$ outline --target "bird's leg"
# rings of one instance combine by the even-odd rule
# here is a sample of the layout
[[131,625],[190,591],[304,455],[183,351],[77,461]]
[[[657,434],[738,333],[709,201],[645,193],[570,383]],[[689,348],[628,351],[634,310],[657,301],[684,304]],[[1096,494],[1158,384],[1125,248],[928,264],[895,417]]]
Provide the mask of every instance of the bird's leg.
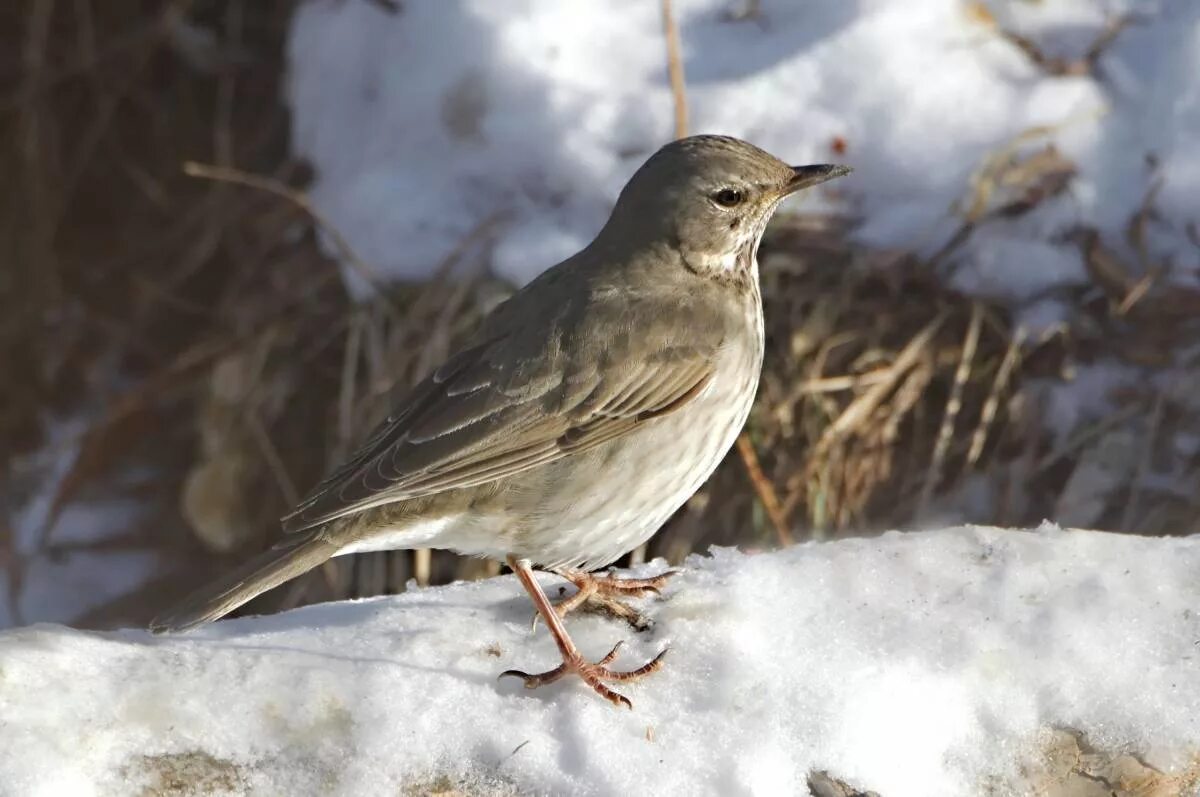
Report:
[[535,579],[530,563],[511,556],[506,560],[532,599],[537,609],[549,628],[562,657],[562,663],[554,669],[539,674],[531,674],[515,670],[504,671],[501,676],[515,676],[523,679],[526,687],[532,689],[555,681],[569,674],[576,674],[595,691],[615,705],[632,708],[631,701],[608,687],[604,681],[618,682],[631,681],[654,672],[661,667],[666,648],[648,663],[632,671],[620,672],[612,671],[607,667],[617,656],[621,643],[617,644],[605,657],[594,663],[586,661],[567,633],[560,616]]
[[575,585],[578,590],[575,594],[555,604],[555,610],[560,618],[577,609],[591,610],[624,620],[637,630],[644,630],[651,625],[651,620],[618,598],[643,596],[650,593],[659,594],[669,578],[679,572],[673,570],[652,578],[618,578],[611,574],[598,575],[581,570],[569,569],[558,569],[553,572]]

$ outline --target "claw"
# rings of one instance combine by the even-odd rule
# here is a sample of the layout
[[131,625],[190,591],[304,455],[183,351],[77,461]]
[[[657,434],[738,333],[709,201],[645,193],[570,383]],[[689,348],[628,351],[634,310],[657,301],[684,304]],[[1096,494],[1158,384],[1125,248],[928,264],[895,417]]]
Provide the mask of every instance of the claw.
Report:
[[613,647],[608,654],[605,655],[601,660],[596,663],[596,666],[604,667],[613,661],[617,656],[619,651],[623,644],[623,641],[618,641]]
[[534,689],[554,682],[569,674],[577,674],[595,691],[603,697],[616,705],[632,709],[632,704],[629,699],[607,686],[603,681],[629,682],[653,673],[661,668],[663,658],[669,648],[665,648],[651,660],[635,670],[622,672],[612,671],[606,666],[615,660],[623,643],[619,641],[603,658],[593,663],[584,661],[581,657],[572,657],[551,670],[533,674],[518,670],[507,670],[500,674],[500,678],[507,676],[523,679],[525,688]]

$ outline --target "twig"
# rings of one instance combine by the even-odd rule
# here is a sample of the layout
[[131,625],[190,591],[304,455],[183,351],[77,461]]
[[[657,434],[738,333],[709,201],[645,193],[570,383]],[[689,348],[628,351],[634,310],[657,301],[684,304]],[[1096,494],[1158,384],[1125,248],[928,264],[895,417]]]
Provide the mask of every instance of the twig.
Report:
[[763,472],[756,452],[748,434],[744,432],[737,438],[737,447],[747,471],[748,476],[775,529],[779,545],[785,547],[793,544],[794,540],[789,530],[787,517],[784,513],[776,492],[772,483]]
[[743,0],[741,7],[734,9],[729,9],[723,12],[722,19],[727,22],[741,22],[747,20],[754,20],[761,21],[761,5],[760,0]]
[[1157,219],[1156,201],[1159,193],[1165,184],[1165,180],[1158,172],[1157,162],[1154,160],[1154,177],[1143,198],[1138,210],[1131,218],[1128,224],[1126,233],[1127,239],[1137,252],[1140,265],[1144,274],[1151,272],[1151,260],[1147,238],[1147,229],[1151,221]]
[[970,320],[963,344],[950,395],[947,401],[930,463],[917,505],[917,518],[924,518],[935,486],[940,480],[946,454],[948,450],[956,420],[962,406],[962,396],[964,387],[969,380],[972,365],[978,344],[982,319],[982,305],[977,301],[973,301]]
[[662,17],[667,49],[668,72],[674,103],[675,138],[682,138],[688,135],[688,108],[686,94],[684,70],[681,59],[678,31],[672,11],[671,0],[662,0]]
[[798,396],[853,390],[875,384],[890,378],[887,369],[881,369],[859,375],[850,375],[810,378],[800,383],[798,392]]
[[[357,312],[352,315],[346,339],[343,356],[338,397],[338,448],[348,447],[355,433],[354,426],[356,399],[355,393],[358,364],[362,345],[364,325],[364,316]],[[338,450],[335,455],[340,459],[348,455],[348,451]]]
[[481,220],[459,239],[451,249],[442,259],[427,279],[427,283],[436,283],[442,281],[458,264],[473,245],[482,241],[499,226],[511,219],[511,211],[506,208],[500,208]]
[[[802,381],[798,380],[789,388],[786,398],[780,402],[780,407],[790,407],[806,397],[817,396],[842,389],[840,380],[849,379],[860,380],[847,387],[855,387],[873,384],[878,378],[887,378],[886,369],[863,374],[859,377],[822,377],[821,375],[832,351],[839,347],[852,343],[860,337],[859,333],[843,332],[839,333],[824,333],[820,336],[822,341],[806,370],[810,375]],[[808,352],[798,353],[794,351],[793,356],[798,360],[803,358]]]
[[[0,114],[6,114],[58,87],[68,80],[98,70],[107,62],[124,54],[127,50],[144,46],[153,49],[163,35],[164,29],[161,17],[152,22],[143,24],[129,32],[107,37],[104,51],[92,53],[81,47],[79,55],[71,60],[64,59],[53,67],[46,66],[40,69],[34,89],[31,93],[23,87],[8,95],[0,96]],[[34,26],[41,26],[46,20],[42,15],[43,10],[53,10],[54,2],[37,0],[32,9],[24,12]],[[23,71],[29,76],[27,62],[23,62]]]
[[[17,530],[5,521],[0,521],[0,538],[4,543],[0,550],[0,561],[7,576],[4,592],[4,596],[10,620],[14,625],[23,625],[25,620],[21,605],[21,599],[27,571],[28,559],[20,550],[17,538]],[[6,513],[11,517],[12,513]]]
[[400,317],[401,311],[391,300],[384,287],[385,282],[373,267],[359,257],[342,234],[337,229],[312,203],[307,195],[275,179],[245,172],[237,169],[189,161],[183,164],[183,172],[190,176],[241,185],[270,193],[290,201],[308,215],[331,238],[338,252],[338,258],[346,262],[360,274],[390,310]]
[[532,741],[531,739],[527,739],[515,747],[510,754],[498,762],[497,766],[502,765],[507,759],[511,758]]
[[1075,433],[1060,445],[1037,460],[1030,471],[1030,475],[1038,475],[1066,456],[1080,449],[1087,443],[1139,414],[1145,408],[1139,404],[1135,403],[1114,412],[1084,430]]
[[386,594],[388,564],[386,551],[381,551],[362,556],[354,556],[354,578],[352,588],[354,597],[365,597]]
[[1140,508],[1142,485],[1151,466],[1154,447],[1161,425],[1165,402],[1164,393],[1160,392],[1156,396],[1146,432],[1143,450],[1131,483],[1130,492],[1123,515],[1120,530],[1130,534],[1133,530],[1133,522]]
[[[232,120],[237,76],[237,70],[228,69],[222,70],[218,80],[213,127],[213,150],[216,162],[223,168],[232,168],[234,156],[234,137]],[[227,7],[225,17],[225,32],[228,45],[234,48],[242,46],[243,8],[242,2],[232,2]]]
[[942,311],[911,339],[888,369],[887,378],[881,380],[853,401],[822,436],[818,449],[827,447],[861,423],[880,403],[905,373],[916,363],[922,352],[945,319],[946,313]]
[[[946,318],[944,309],[915,334],[885,370],[878,381],[855,398],[821,434],[807,459],[801,477],[808,485],[811,494],[814,475],[826,474],[830,465],[844,469],[852,464],[843,458],[831,464],[836,445],[860,427],[871,428],[873,416],[888,395],[899,387],[929,382],[927,377],[910,381],[906,378],[911,370],[920,363],[932,338]],[[919,394],[911,390],[906,392],[910,396],[892,417],[892,424],[898,424],[899,418],[909,410]],[[784,510],[791,511],[800,500],[799,489],[793,486],[794,480],[789,482],[789,497]],[[818,511],[837,520],[847,514],[838,508],[818,507]],[[863,432],[861,436],[868,441],[868,432]],[[843,484],[843,493],[848,489]],[[810,497],[809,506],[814,504]],[[884,437],[891,433],[884,431]]]
[[[919,403],[935,374],[935,367],[932,357],[924,357],[915,365],[897,388],[887,407],[890,411],[887,418],[882,421],[878,444],[881,449],[894,452],[899,435],[901,422]],[[914,447],[909,447],[911,465],[905,470],[914,474],[916,470]],[[881,482],[890,474],[890,470],[877,481]],[[907,495],[911,492],[906,489],[903,493]]]
[[[193,378],[197,372],[229,353],[237,351],[258,339],[260,335],[271,332],[287,321],[291,314],[304,308],[302,299],[284,305],[261,318],[247,331],[222,340],[203,340],[183,350],[170,363],[142,379],[130,389],[108,400],[99,410],[98,417],[80,432],[63,436],[62,440],[52,443],[46,451],[58,453],[70,446],[85,445],[90,437],[103,434],[105,430],[148,406],[155,396],[167,392],[178,383]],[[337,275],[331,271],[320,277],[317,287]]]
[[59,289],[58,266],[53,256],[51,219],[58,213],[50,188],[58,181],[48,173],[48,160],[43,154],[43,146],[47,141],[48,114],[42,111],[38,97],[43,81],[48,58],[47,51],[55,5],[54,0],[36,0],[26,12],[26,28],[21,50],[21,63],[24,73],[18,93],[21,102],[19,122],[15,129],[19,141],[18,149],[24,173],[22,182],[27,193],[25,201],[29,210],[26,218],[31,221],[29,237],[37,256],[44,260],[47,284]]
[[274,444],[257,411],[251,409],[246,412],[247,423],[268,467],[274,478],[286,503],[290,506],[298,505],[301,497],[284,464],[278,449]]
[[413,550],[413,568],[414,578],[419,586],[424,587],[430,585],[431,573],[432,554],[431,549],[421,548]]
[[1133,15],[1124,15],[1107,20],[1104,28],[1082,56],[1071,58],[1048,56],[1040,45],[1024,35],[1005,29],[997,29],[998,34],[1020,50],[1038,67],[1047,75],[1056,76],[1097,76],[1098,61],[1123,30],[1137,20]]
[[1020,360],[1020,350],[1027,334],[1025,327],[1018,327],[1014,333],[994,380],[991,390],[983,406],[979,423],[973,435],[966,462],[968,468],[973,467],[981,456],[992,424],[998,411],[1000,396],[1006,388],[1011,375]]
[[[1065,189],[1067,177],[1073,174],[1073,166],[1051,149],[1043,150],[1042,156],[1034,155],[1023,164],[1017,162],[1017,155],[1024,146],[1036,140],[1049,137],[1075,123],[1091,120],[1103,114],[1102,110],[1074,114],[1055,124],[1034,126],[1024,130],[987,154],[969,178],[968,194],[954,203],[955,211],[963,218],[958,228],[928,260],[929,268],[937,268],[966,242],[980,225],[993,218],[1016,215],[1029,210],[1039,202]],[[992,199],[998,188],[1012,180],[1015,171],[1025,188],[1024,195],[1001,207],[992,207]],[[1023,167],[1028,174],[1020,174]]]
[[1126,295],[1114,310],[1114,314],[1119,317],[1127,316],[1134,307],[1149,291],[1157,281],[1159,274],[1155,273],[1148,273],[1142,277],[1130,287]]

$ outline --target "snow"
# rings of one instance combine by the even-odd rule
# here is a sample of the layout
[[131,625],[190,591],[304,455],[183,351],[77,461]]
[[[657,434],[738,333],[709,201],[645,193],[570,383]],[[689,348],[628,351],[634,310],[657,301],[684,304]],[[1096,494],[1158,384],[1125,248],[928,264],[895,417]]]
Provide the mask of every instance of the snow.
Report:
[[[1053,142],[1080,170],[1069,191],[1023,217],[989,223],[964,248],[953,279],[969,292],[1023,303],[1051,288],[1087,282],[1076,245],[1063,238],[1082,224],[1095,226],[1123,247],[1125,226],[1157,179],[1164,180],[1155,202],[1163,220],[1149,230],[1152,254],[1174,257],[1177,280],[1194,279],[1199,257],[1184,228],[1197,219],[1200,168],[1194,156],[1200,125],[1200,5],[1190,0],[1075,0],[987,4],[999,25],[1039,43],[1049,56],[1080,57],[1115,16],[1134,11],[1137,17],[1100,59],[1095,75],[1049,76],[959,0],[813,0],[803,3],[763,0],[759,18],[729,22],[737,0],[681,0],[673,4],[680,31],[693,131],[739,135],[793,162],[845,161],[856,174],[796,202],[839,209],[860,219],[857,238],[874,246],[936,252],[962,224],[952,207],[966,197],[971,176],[988,157],[1026,133],[1025,152]],[[316,165],[315,203],[365,259],[390,276],[426,276],[470,233],[502,213],[488,265],[519,283],[577,250],[597,232],[621,186],[644,159],[671,136],[672,118],[659,4],[525,0],[466,0],[460,3],[409,3],[390,14],[378,3],[312,0],[299,8],[289,43],[295,152]]]
[[56,511],[55,500],[71,478],[81,452],[79,442],[87,420],[84,413],[74,418],[46,418],[47,442],[34,455],[18,460],[10,483],[18,509],[10,515],[12,567],[0,568],[0,629],[33,621],[88,622],[88,613],[135,591],[158,573],[162,560],[133,533],[150,513],[150,507],[138,501],[109,496],[65,503]]
[[1134,753],[1161,770],[1179,771],[1193,763],[1200,734],[1200,582],[1200,538],[1160,539],[1058,529],[1048,524],[1033,533],[973,527],[802,545],[776,553],[746,554],[725,548],[691,558],[660,599],[644,604],[656,623],[646,634],[595,616],[572,616],[567,625],[587,655],[600,656],[618,639],[627,642],[618,663],[633,666],[670,644],[665,668],[645,681],[621,687],[635,703],[632,712],[610,706],[573,679],[532,692],[496,675],[507,668],[535,669],[555,663],[555,649],[543,626],[530,634],[531,605],[512,576],[408,592],[394,597],[308,607],[275,616],[222,622],[186,636],[153,637],[139,630],[94,633],[44,624],[0,633],[0,781],[12,795],[112,794],[182,783],[197,793],[395,795],[451,784],[469,793],[674,794],[804,794],[808,772],[819,769],[889,797],[955,795],[1032,793],[1027,779],[1051,728],[1077,728],[1095,748]]

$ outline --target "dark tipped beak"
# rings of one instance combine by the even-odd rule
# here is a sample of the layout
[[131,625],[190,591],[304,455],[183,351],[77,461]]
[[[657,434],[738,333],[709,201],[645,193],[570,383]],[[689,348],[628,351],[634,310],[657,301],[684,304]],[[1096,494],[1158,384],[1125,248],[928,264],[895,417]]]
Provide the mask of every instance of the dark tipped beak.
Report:
[[786,188],[788,194],[849,174],[853,171],[849,166],[823,164],[823,165],[792,166],[793,175]]

